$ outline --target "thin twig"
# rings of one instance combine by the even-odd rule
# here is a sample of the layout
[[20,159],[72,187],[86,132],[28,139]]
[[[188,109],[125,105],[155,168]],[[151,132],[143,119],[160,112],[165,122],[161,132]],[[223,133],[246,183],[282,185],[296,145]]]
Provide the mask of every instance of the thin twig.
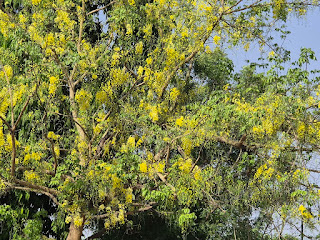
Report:
[[87,12],[87,16],[91,14],[95,13],[104,9],[115,3],[117,1],[113,1],[111,2],[105,6],[91,11],[88,13]]

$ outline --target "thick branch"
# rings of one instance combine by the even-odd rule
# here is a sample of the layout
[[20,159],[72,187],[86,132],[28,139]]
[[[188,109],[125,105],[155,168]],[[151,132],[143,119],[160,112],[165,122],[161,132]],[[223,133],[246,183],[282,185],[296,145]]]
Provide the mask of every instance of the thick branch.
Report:
[[23,115],[28,105],[31,98],[34,94],[33,92],[33,94],[29,96],[22,109],[13,127],[12,126],[13,130],[12,128],[13,132],[15,130]]
[[253,145],[252,146],[248,145],[245,143],[246,137],[246,135],[243,135],[239,141],[232,140],[221,136],[214,137],[214,141],[215,140],[219,142],[225,143],[229,145],[233,146],[239,149],[243,149],[243,150],[247,151],[251,150],[252,151],[257,149],[257,146]]
[[83,30],[83,26],[85,17],[84,12],[85,14],[85,2],[86,1],[82,0],[82,11],[81,15],[83,15],[78,18],[80,18],[79,29],[79,33],[77,47],[78,53],[80,54],[81,49],[80,49],[82,38]]
[[21,186],[29,188],[36,190],[42,191],[53,195],[57,195],[60,193],[56,190],[52,189],[42,186],[33,184],[29,182],[17,179],[18,178],[13,178],[13,180],[15,183],[20,185]]
[[58,164],[57,158],[54,147],[54,142],[46,136],[44,137],[50,142],[52,154],[54,159],[54,175],[52,176],[55,176]]
[[106,229],[105,228],[100,231],[92,235],[85,240],[90,240],[100,238],[106,233]]
[[2,121],[8,128],[11,133],[12,129],[9,123],[0,115],[0,118]]
[[30,188],[26,187],[22,187],[10,184],[10,183],[5,182],[5,184],[9,187],[5,189],[8,189],[6,190],[14,189],[26,191],[30,191],[32,192],[39,193],[43,194],[47,196],[51,199],[52,199],[55,204],[58,205],[59,205],[59,203],[57,199],[53,194],[37,189]]
[[177,191],[176,190],[174,186],[173,186],[169,183],[167,181],[165,177],[165,175],[164,177],[161,173],[157,173],[158,176],[161,180],[163,182],[169,187],[170,187],[173,192]]
[[[22,171],[22,172],[28,170],[34,170],[34,169],[26,167],[20,166],[16,169],[17,172]],[[54,177],[55,176],[55,172],[50,170],[42,170],[41,172],[43,173]],[[73,178],[70,176],[65,174],[61,174],[61,179],[66,180],[64,179],[68,179],[73,182],[75,181],[74,178]]]
[[15,169],[16,153],[16,142],[14,134],[15,133],[13,129],[11,132],[12,151],[11,167],[11,176],[14,176],[15,174]]
[[91,14],[95,13],[104,9],[117,2],[115,1],[113,1],[103,7],[93,10],[88,13],[87,12],[87,16]]

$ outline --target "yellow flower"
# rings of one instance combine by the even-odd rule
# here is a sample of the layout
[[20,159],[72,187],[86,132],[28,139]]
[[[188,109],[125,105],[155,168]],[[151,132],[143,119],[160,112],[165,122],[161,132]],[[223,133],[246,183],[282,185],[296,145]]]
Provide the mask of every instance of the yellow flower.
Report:
[[133,32],[132,28],[130,24],[127,24],[126,27],[127,31],[126,32],[127,35],[132,35],[133,33]]
[[74,225],[77,227],[81,227],[83,223],[83,219],[79,214],[75,216],[74,219]]
[[176,120],[176,125],[181,127],[182,126],[183,126],[184,121],[184,117],[182,116]]
[[13,77],[13,71],[11,66],[9,65],[5,65],[3,68],[4,73],[6,78],[9,80]]
[[147,65],[151,65],[153,61],[151,57],[147,58],[146,61]]
[[222,37],[215,35],[217,36],[214,36],[213,40],[216,45],[218,45],[221,38]]
[[313,218],[312,214],[302,205],[300,205],[298,209],[300,212],[300,213],[304,218],[309,219]]
[[142,66],[140,66],[139,65],[138,70],[137,72],[138,76],[142,76],[144,70]]
[[132,203],[133,199],[133,197],[132,190],[133,192],[132,188],[128,188],[127,190],[126,188],[126,193],[125,197],[126,199],[126,203]]
[[299,137],[302,138],[304,137],[306,130],[306,125],[302,122],[300,122],[298,126],[297,132]]
[[129,148],[134,148],[135,146],[135,138],[131,136],[130,136],[127,141],[127,144]]
[[134,4],[135,6],[135,0],[128,0],[128,3],[133,6]]
[[175,87],[171,89],[170,94],[170,100],[175,101],[178,97],[180,95],[180,91],[176,88]]
[[154,122],[158,121],[159,117],[158,115],[158,111],[156,106],[152,106],[154,107],[151,107],[151,111],[149,112],[149,116],[153,122]]
[[143,49],[143,43],[140,41],[137,45],[136,43],[135,51],[136,49],[136,53],[140,55],[141,53],[142,55]]
[[41,0],[32,0],[32,5],[36,5],[35,6],[40,4]]
[[49,130],[47,137],[50,139],[57,140],[60,136],[61,135],[56,135],[54,132],[50,131]]
[[35,182],[39,180],[40,179],[38,175],[38,174],[31,170],[32,171],[25,171],[24,175],[25,175],[26,180],[30,182]]
[[53,94],[52,95],[56,92],[57,88],[57,85],[59,81],[56,77],[52,76],[49,78],[49,94]]
[[49,33],[46,38],[46,40],[47,46],[51,46],[54,45],[55,39],[53,33]]
[[274,53],[276,52],[272,51],[270,53],[269,51],[269,56],[272,57],[276,54]]
[[68,225],[72,220],[71,216],[67,216],[65,220],[65,221]]
[[148,169],[148,167],[145,161],[143,162],[139,165],[139,167],[141,172],[146,173],[147,173]]
[[77,91],[75,98],[75,99],[79,105],[79,107],[81,111],[85,111],[89,109],[91,100],[92,98],[92,94],[89,92],[83,89]]

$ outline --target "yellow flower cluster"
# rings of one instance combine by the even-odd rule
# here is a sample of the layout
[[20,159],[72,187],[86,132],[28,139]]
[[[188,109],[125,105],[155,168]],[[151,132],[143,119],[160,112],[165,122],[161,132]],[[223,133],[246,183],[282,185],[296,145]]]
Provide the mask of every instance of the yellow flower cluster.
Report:
[[40,179],[39,175],[35,173],[35,172],[31,170],[32,171],[26,171],[25,170],[24,175],[27,181],[32,182],[37,182],[39,179],[40,181]]
[[130,24],[127,24],[126,27],[126,34],[128,35],[132,35],[133,34],[133,30]]
[[63,32],[68,32],[72,31],[73,28],[75,24],[75,21],[71,20],[67,11],[62,10],[58,10],[57,13],[57,18],[56,16],[55,21],[58,25],[59,29]]
[[82,89],[78,91],[77,92],[75,98],[75,99],[78,104],[81,111],[85,111],[89,109],[91,100],[92,100],[92,94],[89,92],[83,89]]
[[94,128],[93,131],[95,135],[98,135],[101,131],[103,128],[101,124],[97,124]]
[[311,213],[302,205],[300,205],[298,210],[299,210],[300,213],[303,218],[308,219],[312,219],[313,217]]
[[[107,229],[108,229],[117,225],[118,224],[124,224],[125,222],[125,210],[121,207],[118,212],[110,213],[110,214],[109,218],[105,221],[104,227]],[[110,209],[109,213],[111,211]]]
[[3,180],[1,178],[0,181],[0,191],[3,191],[6,187],[6,186]]
[[112,184],[112,188],[115,189],[117,188],[121,188],[122,185],[120,177],[119,179],[116,174],[112,174],[111,176]]
[[[273,175],[275,171],[275,169],[271,166],[267,166],[270,165],[269,163],[267,164],[265,164],[259,167],[256,172],[254,178],[257,179],[261,177],[264,179],[269,180],[270,180]],[[272,163],[271,164],[272,166]]]
[[81,227],[83,224],[83,217],[80,216],[80,214],[78,214],[74,216],[73,221],[75,226],[77,227]]
[[193,171],[195,180],[202,180],[201,169],[197,166],[195,166]]
[[151,106],[150,109],[149,116],[153,122],[155,122],[159,120],[158,110],[157,106]]
[[58,135],[51,131],[49,131],[47,135],[47,136],[49,139],[58,140],[60,136],[61,135]]
[[143,33],[144,31],[145,35],[144,37],[146,38],[151,36],[152,32],[152,24],[148,24],[143,28]]
[[218,45],[221,39],[221,37],[216,35],[213,37],[214,44],[215,43],[217,45]]
[[297,131],[299,138],[304,138],[306,131],[306,125],[302,122],[301,122],[298,124]]
[[185,152],[186,155],[190,155],[191,153],[192,148],[193,150],[193,143],[191,139],[186,137],[182,137],[184,138],[181,138],[182,143],[182,147]]
[[119,68],[115,68],[110,71],[110,75],[112,80],[112,86],[120,86],[126,83],[130,80],[130,74],[123,69]]
[[4,13],[1,9],[0,11],[0,32],[4,35],[2,36],[7,37],[9,33],[9,31],[15,27],[14,23],[11,22],[9,17],[8,14]]
[[41,0],[32,0],[32,5],[39,5],[41,2]]
[[[7,152],[11,152],[12,150],[12,136],[9,134],[6,135],[6,140],[5,149]],[[18,146],[21,144],[16,140],[15,139],[16,146]]]
[[58,86],[59,81],[56,77],[52,76],[49,78],[49,93],[50,95],[54,95],[57,89],[57,84]]
[[127,146],[130,148],[135,148],[135,138],[132,136],[130,136],[127,141]]
[[180,95],[180,91],[176,88],[175,87],[171,89],[170,94],[170,99],[171,101],[175,101],[178,97]]
[[41,160],[42,154],[38,152],[33,152],[31,153],[27,153],[24,157],[24,164],[28,164],[30,161],[31,160],[35,160],[33,161],[39,162]]
[[22,27],[25,28],[26,25],[25,25],[28,20],[25,16],[26,15],[24,15],[20,13],[19,16],[19,22]]
[[3,71],[5,76],[7,80],[10,80],[13,76],[13,70],[11,66],[10,65],[6,65],[3,67]]
[[133,6],[134,4],[135,6],[135,0],[128,0],[128,3]]
[[97,92],[96,95],[96,102],[100,104],[104,104],[107,103],[110,98],[112,98],[113,92],[112,87],[109,82],[108,84],[103,87],[102,90]]
[[180,127],[183,126],[184,122],[184,118],[182,115],[180,118],[176,119],[176,125]]
[[188,158],[188,159],[179,158],[178,161],[172,166],[178,166],[179,169],[184,173],[189,173],[191,171],[192,167],[193,164],[192,159]]
[[125,192],[125,195],[126,203],[132,203],[133,199],[133,193],[131,192],[133,192],[132,188],[127,188]]
[[148,172],[148,167],[146,162],[145,161],[143,162],[139,165],[139,168],[141,172],[146,173]]

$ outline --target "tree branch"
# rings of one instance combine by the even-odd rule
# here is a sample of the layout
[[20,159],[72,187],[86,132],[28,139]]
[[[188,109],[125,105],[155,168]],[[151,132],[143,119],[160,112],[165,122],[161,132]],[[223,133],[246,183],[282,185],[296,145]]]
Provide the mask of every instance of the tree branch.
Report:
[[87,16],[102,10],[106,8],[115,3],[117,2],[115,1],[113,1],[111,2],[105,6],[91,11],[88,13],[87,12]]
[[45,195],[52,199],[54,203],[55,203],[58,207],[59,203],[56,197],[52,194],[48,192],[38,189],[31,188],[27,187],[23,187],[14,185],[8,182],[4,182],[7,187],[6,189],[8,190],[13,189],[21,190],[25,191],[29,191],[37,193],[40,193]]
[[173,186],[169,183],[167,181],[165,177],[166,176],[164,176],[160,173],[158,172],[157,174],[158,176],[161,180],[163,182],[169,187],[171,188],[171,189],[174,193],[174,195],[176,190],[175,187]]
[[105,228],[100,231],[92,235],[85,240],[90,240],[100,238],[106,233],[106,229]]
[[8,127],[9,131],[12,132],[12,129],[9,123],[0,115],[0,118],[4,124]]
[[20,180],[14,177],[13,180],[15,183],[20,185],[21,186],[29,188],[36,190],[38,190],[54,195],[58,195],[59,193],[59,191],[42,186],[33,184],[29,182],[22,180]]

